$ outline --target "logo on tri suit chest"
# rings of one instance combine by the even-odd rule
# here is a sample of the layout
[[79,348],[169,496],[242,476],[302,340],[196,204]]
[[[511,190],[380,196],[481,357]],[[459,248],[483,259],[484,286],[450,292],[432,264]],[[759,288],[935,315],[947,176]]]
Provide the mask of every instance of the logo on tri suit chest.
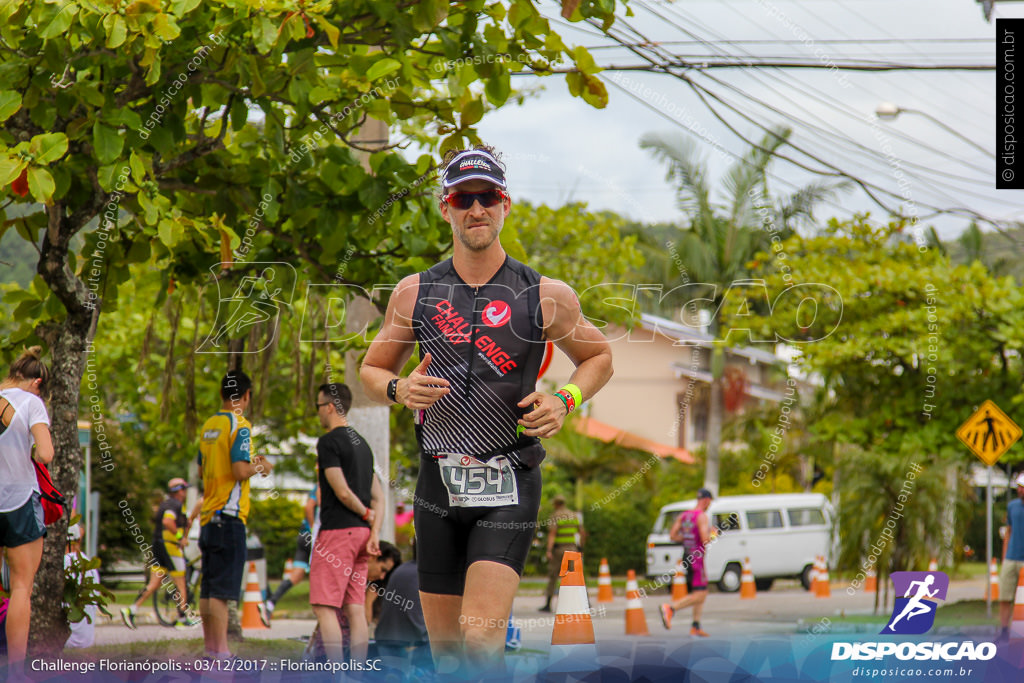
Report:
[[488,326],[494,328],[499,327],[507,323],[511,318],[511,308],[507,303],[499,300],[494,300],[485,308],[482,314],[483,322]]

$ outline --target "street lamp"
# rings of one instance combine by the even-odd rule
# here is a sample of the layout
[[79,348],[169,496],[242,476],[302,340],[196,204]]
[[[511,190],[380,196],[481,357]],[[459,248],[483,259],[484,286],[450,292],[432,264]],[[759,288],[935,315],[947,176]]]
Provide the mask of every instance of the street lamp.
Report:
[[923,111],[919,110],[901,107],[891,102],[882,102],[877,107],[875,112],[877,117],[882,120],[890,121],[894,120],[902,113],[916,114],[925,117],[948,132],[969,144],[987,156],[994,157],[994,153],[984,148],[945,123],[937,118]]

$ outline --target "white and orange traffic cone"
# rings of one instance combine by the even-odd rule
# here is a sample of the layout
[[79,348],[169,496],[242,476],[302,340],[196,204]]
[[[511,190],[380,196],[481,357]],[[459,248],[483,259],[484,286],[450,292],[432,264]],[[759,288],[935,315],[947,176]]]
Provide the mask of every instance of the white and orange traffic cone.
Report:
[[744,561],[742,569],[740,591],[740,599],[752,599],[756,597],[756,587],[750,564],[750,560],[748,556]]
[[581,553],[574,551],[566,551],[563,555],[560,571],[560,583],[558,595],[557,611],[551,641],[551,645],[595,644],[595,639],[582,565]]
[[819,598],[827,598],[831,597],[830,580],[827,560],[824,556],[820,556],[820,567],[818,575],[818,586],[815,595]]
[[609,566],[606,558],[602,558],[599,569],[597,602],[602,603],[613,602],[613,596],[612,581]]
[[284,569],[284,576],[288,576],[294,568],[294,563],[292,558],[288,558],[285,562]]
[[259,582],[255,562],[250,562],[243,602],[243,609],[241,623],[242,629],[267,629],[260,616],[260,606],[262,602],[262,595],[259,586]]
[[583,569],[582,554],[577,551],[566,551],[563,555],[560,571],[560,582],[558,594],[557,612],[552,633],[548,670],[560,673],[585,673],[596,668],[597,654],[594,631]]
[[1024,569],[1021,569],[1018,575],[1018,583],[1016,589],[1012,620],[1010,627],[1010,638],[1013,640],[1024,639]]
[[873,593],[877,592],[877,576],[875,570],[872,568],[867,571],[867,573],[864,585],[864,593]]
[[627,572],[625,621],[625,635],[650,635],[647,625],[639,592],[635,571],[631,569]]
[[989,575],[990,597],[991,601],[998,601],[999,597],[999,581],[997,567],[997,563],[995,557],[990,559]]
[[934,557],[930,560],[927,571],[932,572],[938,571],[938,565],[937,558]]
[[672,601],[675,602],[687,596],[688,594],[686,579],[686,568],[682,560],[677,563],[677,568],[672,583]]

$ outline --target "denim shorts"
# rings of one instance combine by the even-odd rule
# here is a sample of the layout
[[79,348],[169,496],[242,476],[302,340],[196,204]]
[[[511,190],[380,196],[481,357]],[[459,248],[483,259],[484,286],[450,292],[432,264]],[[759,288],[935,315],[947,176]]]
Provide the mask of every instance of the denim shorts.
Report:
[[202,599],[212,598],[224,600],[240,600],[247,553],[245,525],[240,519],[226,515],[215,514],[209,522],[201,527],[199,542],[202,559],[202,573],[200,589],[200,595]]
[[46,535],[46,528],[43,521],[43,512],[39,492],[33,492],[29,500],[16,510],[0,513],[0,547],[11,548],[30,543]]

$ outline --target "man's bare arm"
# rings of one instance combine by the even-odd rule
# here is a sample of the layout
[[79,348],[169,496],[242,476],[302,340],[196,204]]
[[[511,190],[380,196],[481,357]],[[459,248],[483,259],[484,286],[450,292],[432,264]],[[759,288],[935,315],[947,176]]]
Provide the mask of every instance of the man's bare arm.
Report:
[[427,408],[448,392],[448,382],[443,379],[429,376],[427,372],[431,359],[428,353],[416,369],[407,378],[401,378],[399,373],[412,354],[416,340],[412,325],[412,318],[419,289],[419,275],[412,275],[403,279],[392,294],[381,329],[368,350],[360,370],[360,376],[367,394],[372,400],[382,403],[390,403],[387,394],[387,385],[393,379],[398,378],[396,397],[397,402],[412,409]]

